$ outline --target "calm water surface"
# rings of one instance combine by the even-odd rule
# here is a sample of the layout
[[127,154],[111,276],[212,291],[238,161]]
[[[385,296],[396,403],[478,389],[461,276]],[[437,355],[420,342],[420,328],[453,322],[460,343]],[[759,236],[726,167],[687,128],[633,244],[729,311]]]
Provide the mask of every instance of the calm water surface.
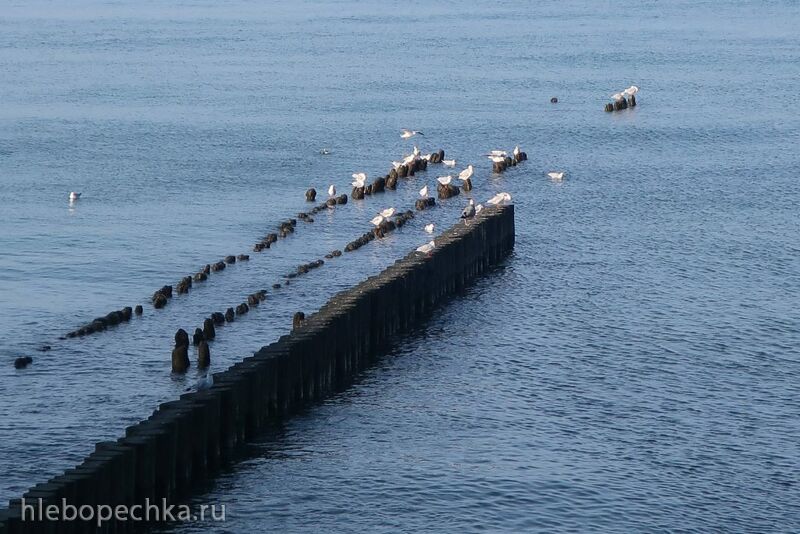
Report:
[[[66,341],[57,338],[96,316],[147,301],[154,290],[228,254],[245,253],[281,220],[307,208],[302,192],[334,183],[346,192],[352,171],[380,174],[411,145],[397,136],[401,126],[423,130],[422,152],[443,148],[461,163],[476,163],[475,199],[509,190],[517,207],[517,248],[508,261],[406,338],[352,387],[264,436],[196,501],[227,503],[227,522],[219,531],[465,531],[799,531],[800,405],[800,182],[798,84],[800,77],[800,6],[795,1],[687,2],[406,2],[190,2],[4,1],[0,18],[0,503],[81,460],[97,440],[118,438],[123,428],[183,391],[197,375],[170,376],[169,353],[176,328],[194,329],[212,311],[221,311],[362,233],[378,208],[411,208],[418,189],[445,171],[434,166],[387,193],[331,210],[249,263],[234,265],[165,307],[101,334]],[[466,201],[462,195],[418,216],[410,226],[274,291],[260,308],[220,330],[212,347],[213,371],[221,370],[287,331],[295,310],[313,311],[334,293],[379,270],[426,239],[423,224],[451,225]],[[517,145],[527,150],[530,162],[495,177],[482,152]],[[633,83],[641,87],[639,107],[613,115],[601,112],[608,95]],[[20,355],[33,355],[33,366],[18,372],[11,364]],[[551,169],[568,172],[563,184],[546,179]],[[170,527],[179,532],[209,530],[209,524]],[[66,200],[71,189],[84,194],[72,209]]]

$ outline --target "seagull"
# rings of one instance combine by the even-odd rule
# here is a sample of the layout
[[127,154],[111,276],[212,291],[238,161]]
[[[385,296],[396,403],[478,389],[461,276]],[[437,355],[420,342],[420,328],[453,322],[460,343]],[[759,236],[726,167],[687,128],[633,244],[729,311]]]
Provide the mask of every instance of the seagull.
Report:
[[486,157],[492,161],[492,162],[497,163],[503,162],[505,161],[505,157],[504,156],[500,156],[490,155]]
[[428,194],[428,186],[426,185],[419,190],[419,195],[423,198],[427,198]]
[[520,150],[519,146],[517,144],[513,150],[513,155],[516,159],[518,157],[521,151]]
[[330,150],[326,148],[324,148],[320,150],[320,154],[323,155],[330,155]]
[[420,152],[419,148],[415,145],[413,148],[413,149],[412,153],[415,158],[419,156]]
[[354,180],[352,183],[353,187],[359,188],[364,187],[367,177],[366,173],[357,173],[351,174]]
[[454,167],[456,164],[456,160],[454,159],[450,159],[448,160],[442,160],[442,162],[445,166],[450,167]]
[[563,178],[565,173],[562,171],[563,172],[558,172],[552,171],[554,172],[548,172],[547,175],[551,180],[556,181],[561,181]]
[[484,207],[483,206],[482,204],[477,204],[475,207],[475,211],[476,215],[482,211]]
[[392,208],[388,208],[381,211],[379,215],[386,219],[392,216],[396,213],[396,210],[393,206]]
[[424,254],[428,254],[432,252],[434,250],[435,246],[435,242],[433,240],[421,246],[416,249],[416,251]]
[[403,159],[402,164],[408,165],[416,159],[416,156],[412,154],[407,156]]
[[70,202],[74,202],[78,200],[80,198],[81,194],[81,193],[72,191],[74,192],[72,192],[69,193],[69,200]]
[[395,170],[399,168],[403,163],[404,162],[396,161],[391,161],[392,165]]
[[430,223],[424,227],[425,232],[432,234],[434,231],[435,227],[433,223]]
[[487,202],[487,204],[494,205],[498,205],[504,202],[509,202],[512,198],[510,194],[506,192],[501,192],[491,198]]
[[502,150],[492,150],[486,155],[488,156],[503,157],[507,156],[507,152]]
[[620,93],[616,93],[610,96],[616,102],[618,102],[624,99],[623,95]]
[[468,205],[464,209],[460,217],[463,219],[468,219],[474,217],[476,212],[473,199],[470,199]]
[[470,164],[468,167],[459,173],[459,179],[463,181],[470,179],[474,172],[473,166]]
[[622,92],[627,94],[630,96],[634,95],[638,92],[639,88],[637,86],[633,85]]
[[440,184],[445,185],[449,185],[452,181],[453,177],[452,175],[448,175],[446,176],[442,176],[437,178],[437,180]]
[[410,130],[406,129],[402,129],[401,132],[401,138],[404,139],[408,139],[416,135],[424,135],[422,132],[418,131]]
[[213,375],[209,372],[204,376],[200,379],[192,386],[186,389],[186,391],[200,391],[208,389],[212,387],[214,382],[213,379]]
[[329,186],[328,191],[329,196],[332,197],[336,195],[336,189],[334,185],[333,184]]
[[379,215],[375,217],[370,221],[375,227],[379,226],[383,223],[385,219],[382,215]]

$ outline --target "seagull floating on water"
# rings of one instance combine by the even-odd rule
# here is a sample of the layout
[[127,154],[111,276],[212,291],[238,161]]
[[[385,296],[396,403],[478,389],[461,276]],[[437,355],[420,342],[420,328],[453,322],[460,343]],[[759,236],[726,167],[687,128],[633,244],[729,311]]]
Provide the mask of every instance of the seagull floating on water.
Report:
[[386,219],[392,216],[396,213],[396,209],[393,207],[389,208],[388,208],[381,211],[380,214],[384,219]]
[[551,180],[556,181],[561,181],[566,173],[562,172],[564,171],[560,172],[552,171],[554,172],[548,172],[547,175]]
[[328,189],[328,193],[330,197],[332,197],[336,195],[336,189],[334,185],[332,184],[331,184]]
[[454,159],[450,159],[448,160],[442,160],[442,162],[445,166],[450,167],[454,167],[456,164],[456,160]]
[[72,192],[69,193],[69,200],[70,202],[74,202],[78,200],[80,198],[81,194],[81,193],[72,191],[74,192]]
[[423,198],[427,198],[428,194],[428,186],[426,185],[419,190],[419,195]]
[[323,148],[320,150],[320,154],[323,155],[328,155],[331,153],[329,149],[325,148]]
[[466,169],[462,170],[459,174],[459,179],[463,181],[470,179],[474,172],[473,165],[470,164]]
[[449,185],[452,181],[454,176],[450,175],[446,175],[448,176],[441,176],[437,178],[437,180],[440,184],[445,185]]
[[417,131],[405,129],[401,129],[401,138],[404,139],[408,139],[416,135],[424,135],[421,131]]
[[424,254],[428,254],[432,252],[435,248],[435,243],[433,240],[417,248],[416,251]]
[[475,216],[476,212],[473,199],[469,199],[469,203],[464,209],[460,217],[463,219],[469,219]]
[[431,234],[434,232],[435,226],[432,222],[424,227],[425,232]]

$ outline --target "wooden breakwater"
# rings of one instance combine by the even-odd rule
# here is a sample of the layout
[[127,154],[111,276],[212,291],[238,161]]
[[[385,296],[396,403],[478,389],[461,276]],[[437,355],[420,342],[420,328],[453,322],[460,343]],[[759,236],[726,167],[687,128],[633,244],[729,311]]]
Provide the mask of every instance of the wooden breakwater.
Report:
[[[388,345],[394,336],[421,322],[438,304],[463,288],[511,251],[515,240],[514,205],[486,208],[466,224],[460,222],[435,239],[435,249],[429,254],[411,253],[380,273],[331,298],[318,312],[308,316],[289,334],[222,372],[214,374],[214,385],[207,389],[182,395],[180,399],[161,404],[149,418],[125,429],[125,436],[113,442],[100,442],[80,465],[28,490],[23,496],[26,504],[62,504],[116,507],[179,501],[229,459],[240,444],[299,408],[346,386],[357,373],[369,365]],[[110,532],[127,532],[140,529],[140,523],[110,520],[97,527],[97,521],[39,521],[29,513],[23,521],[21,499],[13,499],[8,508],[0,511],[0,534]]]

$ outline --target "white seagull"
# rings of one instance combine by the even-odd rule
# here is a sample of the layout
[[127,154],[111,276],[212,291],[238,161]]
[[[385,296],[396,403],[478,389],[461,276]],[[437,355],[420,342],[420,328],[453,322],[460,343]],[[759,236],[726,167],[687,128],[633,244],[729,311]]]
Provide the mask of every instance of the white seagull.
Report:
[[482,211],[484,207],[483,206],[482,204],[477,204],[475,207],[475,211],[476,215]]
[[428,194],[428,186],[426,185],[419,190],[419,195],[423,198],[427,198]]
[[393,207],[382,210],[380,213],[380,217],[381,216],[385,219],[387,219],[392,216],[396,213],[396,209]]
[[420,155],[420,151],[418,147],[415,145],[413,148],[412,154],[415,158],[419,156]]
[[416,251],[424,254],[428,254],[432,252],[434,250],[435,246],[435,242],[433,240],[421,246],[416,249]]
[[449,175],[445,176],[441,176],[437,178],[437,180],[440,184],[445,185],[449,185],[452,181],[453,177],[452,175]]
[[510,202],[512,197],[509,193],[505,192],[501,192],[491,198],[487,202],[487,204],[494,205],[498,205],[504,202]]
[[463,181],[470,179],[474,172],[473,166],[470,164],[466,169],[462,170],[459,174],[459,179]]
[[332,184],[331,184],[328,189],[328,193],[330,197],[332,197],[336,195],[336,189],[334,185]]
[[366,173],[356,173],[352,174],[353,180],[352,185],[357,188],[364,187],[367,177]]
[[385,219],[382,215],[379,215],[375,217],[369,222],[375,226],[379,226],[383,223]]
[[552,171],[554,172],[548,172],[547,175],[551,180],[556,181],[561,181],[563,178],[565,173],[562,171],[563,172],[558,172]]
[[624,96],[621,94],[623,93],[616,93],[610,96],[616,102],[618,102],[624,99]]
[[476,212],[473,199],[470,199],[468,205],[464,209],[460,217],[463,219],[468,219],[474,217]]
[[520,152],[520,149],[518,145],[513,149],[513,155],[515,158],[519,156]]
[[488,156],[503,157],[507,156],[507,152],[502,150],[492,150],[486,155]]
[[423,227],[426,233],[432,234],[434,231],[435,227],[433,223],[431,223]]
[[401,138],[404,139],[408,139],[416,135],[424,135],[422,132],[418,131],[410,130],[406,129],[402,129],[401,132]]
[[490,155],[486,157],[492,161],[492,162],[497,163],[503,162],[505,161],[505,157],[503,156],[498,156]]
[[441,161],[445,166],[450,167],[454,167],[456,164],[456,160],[454,159],[445,160],[447,159]]
[[207,371],[206,375],[195,383],[194,388],[197,391],[205,390],[210,388],[214,385],[213,377],[212,373],[208,372]]
[[69,200],[70,202],[74,202],[78,200],[80,198],[81,194],[81,193],[72,191],[74,192],[72,192],[69,193]]

